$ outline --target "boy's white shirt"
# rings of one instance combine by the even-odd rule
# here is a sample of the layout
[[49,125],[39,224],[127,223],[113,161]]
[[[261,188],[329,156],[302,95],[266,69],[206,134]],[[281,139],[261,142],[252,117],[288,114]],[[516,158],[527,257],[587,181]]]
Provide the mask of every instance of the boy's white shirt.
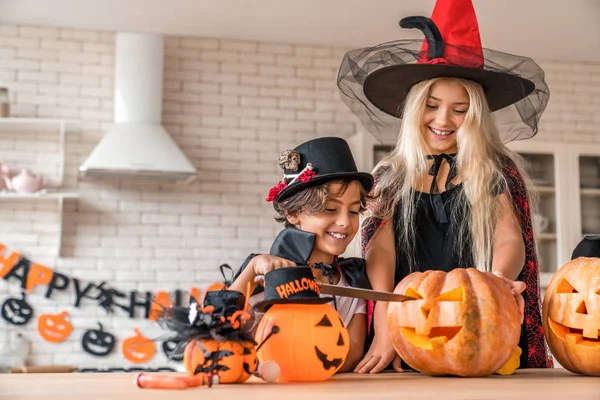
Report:
[[[348,327],[352,319],[355,314],[367,314],[367,300],[348,297],[335,296],[337,305],[337,311],[344,322],[345,327]],[[264,292],[260,293],[250,297],[249,303],[252,307],[256,303],[264,299]],[[348,284],[342,273],[340,275],[340,279],[337,285],[338,286],[348,287]],[[321,294],[321,297],[329,297],[329,295]],[[257,313],[257,317],[262,317],[262,313]],[[330,302],[331,305],[334,306],[334,302]],[[258,321],[254,322],[258,324]]]

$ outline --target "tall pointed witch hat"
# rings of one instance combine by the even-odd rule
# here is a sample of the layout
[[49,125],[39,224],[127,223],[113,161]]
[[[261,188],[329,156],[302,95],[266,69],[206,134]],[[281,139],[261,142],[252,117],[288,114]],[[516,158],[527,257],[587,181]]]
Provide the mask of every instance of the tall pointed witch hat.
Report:
[[501,135],[505,141],[528,138],[536,134],[539,119],[548,102],[549,94],[542,69],[531,59],[482,48],[478,23],[471,0],[438,0],[430,18],[420,16],[403,18],[399,23],[402,28],[416,28],[423,32],[426,40],[403,40],[384,43],[374,47],[352,50],[345,55],[338,73],[338,85],[343,99],[360,119],[368,131],[380,138],[382,134],[399,132],[400,121],[405,100],[411,87],[424,80],[442,77],[451,77],[467,79],[482,85],[490,110],[495,112],[498,124],[503,127]]

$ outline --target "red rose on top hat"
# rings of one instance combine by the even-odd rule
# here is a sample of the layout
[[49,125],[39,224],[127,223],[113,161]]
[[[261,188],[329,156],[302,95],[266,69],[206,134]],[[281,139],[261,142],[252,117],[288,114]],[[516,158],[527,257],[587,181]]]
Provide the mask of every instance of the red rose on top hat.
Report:
[[335,137],[326,137],[311,140],[300,145],[294,149],[282,152],[279,157],[279,165],[284,171],[282,179],[270,189],[266,201],[276,203],[283,200],[304,189],[337,180],[358,180],[368,192],[373,188],[373,176],[368,173],[358,171],[348,144],[344,139]]

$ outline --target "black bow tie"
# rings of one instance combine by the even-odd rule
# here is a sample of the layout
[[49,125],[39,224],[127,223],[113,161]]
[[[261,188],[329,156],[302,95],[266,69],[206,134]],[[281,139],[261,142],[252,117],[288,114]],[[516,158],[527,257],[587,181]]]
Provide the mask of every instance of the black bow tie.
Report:
[[441,196],[438,189],[437,180],[437,176],[439,172],[441,164],[444,159],[448,162],[450,169],[445,184],[445,190],[448,190],[454,187],[452,180],[457,177],[456,154],[447,154],[443,153],[438,155],[427,155],[427,159],[433,159],[432,166],[427,173],[433,177],[430,189],[430,202],[437,222],[442,223],[448,223],[448,219]]

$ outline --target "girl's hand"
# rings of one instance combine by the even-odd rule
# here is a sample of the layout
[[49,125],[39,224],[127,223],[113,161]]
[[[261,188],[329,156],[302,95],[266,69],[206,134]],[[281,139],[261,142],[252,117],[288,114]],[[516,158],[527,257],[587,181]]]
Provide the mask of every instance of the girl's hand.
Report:
[[264,281],[264,275],[268,272],[285,267],[296,266],[296,264],[289,260],[275,256],[266,254],[255,256],[252,261],[253,263],[252,267],[254,272],[255,277],[254,281],[257,283]]
[[504,282],[504,283],[514,296],[517,303],[519,307],[521,323],[523,322],[524,316],[524,299],[521,293],[526,289],[526,283],[519,281],[514,281],[507,278],[499,271],[496,271],[492,273]]
[[403,372],[400,362],[400,358],[393,347],[390,337],[387,334],[381,335],[376,334],[372,343],[368,351],[362,359],[357,365],[353,371],[357,373],[369,373],[374,374],[380,372],[389,365],[389,363],[393,361],[393,367],[396,372]]

